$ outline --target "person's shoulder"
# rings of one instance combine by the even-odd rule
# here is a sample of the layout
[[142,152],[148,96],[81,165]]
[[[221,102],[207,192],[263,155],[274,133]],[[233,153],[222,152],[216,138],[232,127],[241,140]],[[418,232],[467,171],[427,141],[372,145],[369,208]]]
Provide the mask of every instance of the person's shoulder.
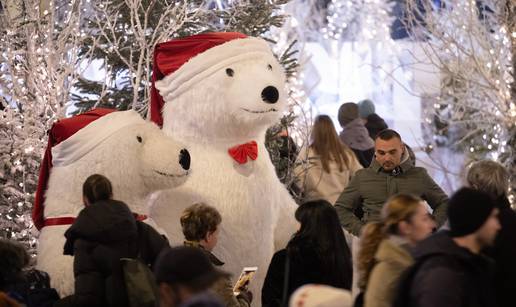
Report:
[[138,234],[141,235],[148,237],[149,236],[162,237],[162,236],[155,228],[150,225],[142,221],[136,220],[137,230],[138,228]]
[[462,275],[463,267],[461,264],[461,260],[453,255],[443,253],[441,254],[430,256],[423,260],[418,260],[424,262],[420,264],[418,272],[422,276],[429,274],[439,274],[446,275],[448,278],[452,275]]
[[366,176],[376,175],[374,174],[376,173],[374,169],[370,167],[365,167],[367,168],[361,168],[356,171],[354,176],[355,176],[359,179],[363,178]]
[[279,259],[284,258],[285,258],[287,254],[287,250],[286,249],[282,249],[274,253],[273,258]]
[[407,176],[415,176],[424,177],[428,177],[430,176],[426,168],[418,166],[411,166],[406,172]]

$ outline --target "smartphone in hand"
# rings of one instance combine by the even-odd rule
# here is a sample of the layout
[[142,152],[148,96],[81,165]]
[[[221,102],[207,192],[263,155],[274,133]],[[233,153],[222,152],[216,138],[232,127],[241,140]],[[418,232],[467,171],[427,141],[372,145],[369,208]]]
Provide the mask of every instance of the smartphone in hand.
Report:
[[251,280],[256,272],[258,268],[256,267],[244,267],[241,273],[239,278],[235,284],[233,288],[234,295],[237,295],[241,293],[239,292],[245,291],[247,290]]

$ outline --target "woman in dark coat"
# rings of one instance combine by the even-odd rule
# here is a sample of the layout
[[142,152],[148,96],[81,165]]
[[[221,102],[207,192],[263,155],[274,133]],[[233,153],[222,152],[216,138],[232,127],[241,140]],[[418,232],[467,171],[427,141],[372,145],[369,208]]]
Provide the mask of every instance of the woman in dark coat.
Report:
[[67,240],[64,247],[64,254],[74,256],[75,294],[58,301],[54,306],[128,306],[127,294],[124,281],[120,258],[139,258],[148,265],[152,265],[162,249],[168,246],[168,241],[150,226],[137,220],[126,204],[112,199],[112,189],[109,180],[104,176],[95,174],[89,177],[83,185],[83,194],[86,207],[79,214],[77,218],[65,234]]
[[[269,266],[262,291],[262,305],[267,307],[274,306],[284,306],[293,292],[299,287],[309,283],[322,284],[344,289],[351,289],[352,274],[351,255],[335,210],[331,204],[323,200],[318,200],[305,203],[299,206],[295,214],[296,219],[300,224],[300,228],[289,242],[286,248],[277,252],[273,257]],[[286,284],[286,293],[283,292]]]

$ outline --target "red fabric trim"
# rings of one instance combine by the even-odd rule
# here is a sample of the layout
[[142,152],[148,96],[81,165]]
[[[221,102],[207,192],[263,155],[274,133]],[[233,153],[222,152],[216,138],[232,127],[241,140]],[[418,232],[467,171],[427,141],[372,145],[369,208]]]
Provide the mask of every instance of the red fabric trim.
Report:
[[258,155],[258,149],[256,141],[252,141],[247,143],[235,146],[228,149],[228,154],[236,161],[240,164],[244,164],[248,161],[247,159],[248,157],[253,160],[256,160]]
[[[59,217],[57,218],[52,218],[44,219],[43,223],[43,227],[49,226],[66,225],[72,225],[76,218],[74,217]],[[147,215],[143,215],[135,213],[133,213],[135,219],[139,221],[143,221],[147,219],[148,217]]]
[[149,217],[146,215],[142,215],[135,213],[133,213],[134,216],[137,221],[143,221],[147,219]]
[[234,32],[214,32],[212,33],[205,33],[182,38],[175,39],[164,43],[157,44],[154,50],[152,79],[150,109],[150,120],[154,122],[161,127],[163,123],[162,112],[164,101],[155,86],[155,82],[162,79],[167,75],[172,74],[188,61],[199,54],[213,47],[217,46],[235,39],[244,38],[248,38],[245,34]]
[[38,182],[32,214],[32,217],[34,224],[38,230],[45,226],[45,223],[43,215],[44,207],[44,194],[47,188],[49,178],[52,165],[52,158],[51,151],[52,147],[67,139],[79,130],[95,120],[116,110],[112,109],[95,109],[70,118],[61,119],[55,123],[48,132],[48,143],[40,168]]
[[43,226],[44,227],[48,226],[67,225],[72,225],[75,220],[75,218],[73,217],[59,217],[57,218],[52,218],[44,219]]

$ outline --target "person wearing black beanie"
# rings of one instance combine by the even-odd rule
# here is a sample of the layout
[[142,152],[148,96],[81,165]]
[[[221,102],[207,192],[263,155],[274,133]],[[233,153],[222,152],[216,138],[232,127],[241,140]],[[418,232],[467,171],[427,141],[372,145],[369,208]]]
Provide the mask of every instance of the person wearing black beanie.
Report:
[[482,160],[472,164],[466,175],[467,183],[470,187],[488,194],[495,200],[496,205],[499,210],[498,217],[501,227],[501,229],[497,235],[494,245],[483,251],[496,262],[496,267],[494,277],[494,285],[496,293],[497,307],[515,307],[514,297],[516,290],[516,249],[516,212],[512,209],[507,193],[509,190],[511,175],[507,168],[497,162],[489,160]]
[[[449,200],[447,213],[450,226],[450,235],[454,238],[468,236],[478,231],[488,220],[491,214],[497,214],[496,205],[492,198],[487,194],[483,192],[469,188],[462,188],[455,193]],[[497,227],[487,227],[489,233],[482,232],[480,235],[487,238],[482,238],[487,240],[488,245],[493,242],[499,229],[499,223]],[[496,219],[494,219],[495,223],[498,223]]]
[[494,263],[491,259],[481,254],[482,249],[493,244],[500,227],[497,215],[499,210],[490,195],[480,191],[469,188],[461,188],[449,199],[447,212],[450,226],[450,231],[440,231],[418,244],[413,251],[415,262],[413,266],[406,271],[400,281],[394,307],[408,306],[415,307],[492,307],[496,306],[496,300],[493,283]]

